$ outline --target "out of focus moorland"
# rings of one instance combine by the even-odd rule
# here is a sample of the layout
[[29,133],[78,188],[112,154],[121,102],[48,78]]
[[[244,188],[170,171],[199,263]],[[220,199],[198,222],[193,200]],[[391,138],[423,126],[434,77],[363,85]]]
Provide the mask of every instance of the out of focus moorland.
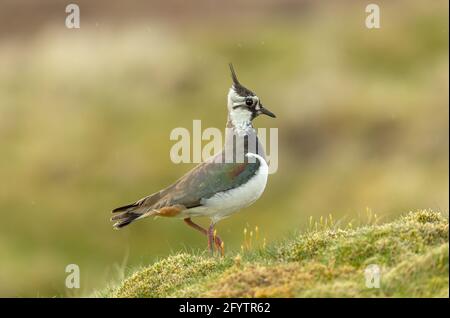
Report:
[[[431,208],[448,215],[449,199],[448,1],[381,1],[381,29],[369,30],[364,26],[366,1],[321,2],[315,1],[200,1],[192,5],[184,1],[77,1],[81,10],[81,29],[65,29],[65,6],[70,2],[6,0],[0,3],[0,189],[0,296],[55,296],[86,295],[119,277],[125,267],[145,265],[174,251],[206,248],[206,239],[179,221],[167,219],[144,220],[120,231],[113,231],[109,220],[111,208],[136,200],[169,184],[193,166],[189,164],[174,165],[170,160],[169,152],[174,143],[168,139],[174,127],[192,128],[192,119],[201,119],[204,127],[224,127],[226,119],[226,96],[230,83],[227,63],[233,62],[242,83],[256,92],[268,108],[277,114],[277,119],[257,118],[256,127],[277,127],[279,131],[279,169],[270,177],[264,196],[252,206],[219,224],[218,229],[229,251],[239,251],[244,227],[259,227],[261,236],[269,243],[308,226],[309,217],[332,216],[338,223],[364,219],[366,214],[387,220],[410,210]],[[75,292],[65,289],[65,266],[72,263],[79,264],[81,271],[81,290]]]

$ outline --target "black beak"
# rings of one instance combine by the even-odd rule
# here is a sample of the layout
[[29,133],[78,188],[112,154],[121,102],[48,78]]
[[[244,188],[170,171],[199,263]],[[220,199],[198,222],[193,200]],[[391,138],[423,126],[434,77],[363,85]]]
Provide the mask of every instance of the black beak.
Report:
[[264,114],[270,117],[275,118],[276,118],[276,115],[267,109],[265,108],[261,105],[260,105],[261,107],[259,111],[262,114]]

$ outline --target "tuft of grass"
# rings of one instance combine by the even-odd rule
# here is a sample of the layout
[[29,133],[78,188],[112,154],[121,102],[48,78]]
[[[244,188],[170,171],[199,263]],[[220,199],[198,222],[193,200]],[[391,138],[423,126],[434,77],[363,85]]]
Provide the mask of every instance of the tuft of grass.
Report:
[[[204,254],[179,253],[164,259],[136,272],[116,287],[102,294],[111,297],[370,297],[448,297],[449,270],[448,261],[449,248],[448,239],[448,218],[428,209],[409,213],[389,223],[379,225],[374,223],[360,227],[340,229],[335,226],[320,226],[280,242],[275,246],[220,258],[214,258]],[[376,264],[381,270],[380,288],[368,288],[365,283],[365,268],[371,264]]]

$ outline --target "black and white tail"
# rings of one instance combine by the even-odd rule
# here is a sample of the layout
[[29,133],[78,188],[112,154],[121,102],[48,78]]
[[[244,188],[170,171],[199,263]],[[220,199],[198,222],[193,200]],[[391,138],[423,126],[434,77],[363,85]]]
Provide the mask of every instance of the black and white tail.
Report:
[[116,221],[113,226],[115,229],[119,229],[131,223],[136,220],[152,215],[156,213],[151,207],[161,198],[160,192],[159,192],[134,202],[134,203],[119,207],[112,210],[112,213],[118,213],[112,217],[111,216],[111,221]]

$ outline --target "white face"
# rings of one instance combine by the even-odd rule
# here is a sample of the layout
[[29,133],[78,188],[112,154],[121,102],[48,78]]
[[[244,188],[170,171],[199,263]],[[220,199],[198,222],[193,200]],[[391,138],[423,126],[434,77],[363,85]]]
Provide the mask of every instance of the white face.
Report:
[[251,121],[252,117],[252,112],[246,107],[238,107],[241,106],[245,106],[245,102],[246,98],[238,95],[233,88],[230,88],[228,95],[228,101],[227,105],[229,113],[230,118],[235,124],[239,126],[244,124],[248,125]]
[[239,134],[243,134],[248,133],[249,129],[253,129],[252,126],[252,119],[256,117],[255,115],[261,108],[259,104],[259,99],[255,96],[248,96],[244,97],[239,95],[232,87],[229,91],[228,98],[228,102],[229,118],[233,125],[235,132]]

